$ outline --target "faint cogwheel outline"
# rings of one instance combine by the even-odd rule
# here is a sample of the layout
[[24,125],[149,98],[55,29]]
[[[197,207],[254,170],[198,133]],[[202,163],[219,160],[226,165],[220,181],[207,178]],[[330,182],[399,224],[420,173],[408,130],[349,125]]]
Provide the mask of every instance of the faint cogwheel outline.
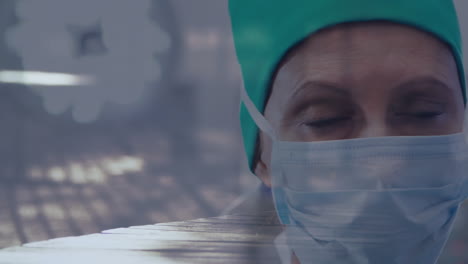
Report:
[[165,52],[170,48],[171,40],[168,34],[150,18],[151,0],[22,0],[17,2],[16,11],[19,23],[8,30],[6,36],[7,44],[21,56],[25,71],[57,72],[89,76],[95,81],[92,85],[70,86],[30,86],[33,90],[42,96],[45,109],[52,114],[60,114],[70,109],[76,122],[91,122],[97,119],[104,103],[111,102],[122,104],[129,104],[138,100],[145,88],[159,79],[161,74],[161,67],[156,59],[157,55]]

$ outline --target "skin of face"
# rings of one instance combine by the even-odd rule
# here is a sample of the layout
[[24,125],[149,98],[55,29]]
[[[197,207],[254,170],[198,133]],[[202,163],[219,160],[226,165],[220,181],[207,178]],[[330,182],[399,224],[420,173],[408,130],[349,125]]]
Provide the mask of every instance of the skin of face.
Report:
[[[283,141],[320,141],[372,137],[442,135],[457,133],[463,131],[464,109],[463,97],[456,63],[449,47],[437,38],[427,33],[412,27],[388,22],[360,22],[335,26],[313,34],[292,50],[282,61],[272,82],[272,89],[266,105],[264,114]],[[255,173],[266,185],[271,187],[270,172],[271,141],[266,134],[260,133],[260,157],[255,168]]]

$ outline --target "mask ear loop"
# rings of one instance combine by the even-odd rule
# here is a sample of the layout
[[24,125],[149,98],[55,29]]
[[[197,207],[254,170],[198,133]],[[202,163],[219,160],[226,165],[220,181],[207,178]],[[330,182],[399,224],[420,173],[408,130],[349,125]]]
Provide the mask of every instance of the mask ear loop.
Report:
[[[255,122],[259,129],[270,137],[273,143],[277,142],[278,137],[275,131],[271,125],[261,113],[251,100],[246,91],[244,84],[243,78],[241,75],[240,96],[241,100],[247,109],[251,117]],[[286,224],[290,224],[289,215],[289,211],[286,205],[285,200],[285,194],[283,188],[277,188],[273,186],[275,194],[273,197],[276,210],[281,223]],[[274,177],[273,174],[269,176]],[[280,178],[284,181],[283,177]],[[279,185],[284,184],[283,182]]]
[[244,82],[242,76],[241,77],[241,83],[240,92],[241,102],[243,102],[249,113],[252,118],[253,119],[260,130],[268,135],[273,141],[277,141],[277,137],[275,131],[271,125],[261,113],[251,100],[247,93],[245,89]]
[[[257,126],[260,130],[266,134],[271,138],[273,145],[274,145],[278,138],[275,131],[268,120],[263,116],[258,109],[251,100],[249,96],[246,91],[243,80],[242,76],[241,75],[240,96],[241,100],[247,109],[251,117],[255,122]],[[284,181],[284,179],[281,180]]]

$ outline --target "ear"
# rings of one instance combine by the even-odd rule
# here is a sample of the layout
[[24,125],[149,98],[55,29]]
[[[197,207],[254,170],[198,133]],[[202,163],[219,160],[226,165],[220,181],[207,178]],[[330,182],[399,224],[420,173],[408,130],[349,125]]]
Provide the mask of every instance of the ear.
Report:
[[263,154],[261,159],[259,159],[256,165],[254,173],[256,174],[265,185],[271,188],[272,187],[271,182],[270,172],[269,168],[265,162],[263,160]]

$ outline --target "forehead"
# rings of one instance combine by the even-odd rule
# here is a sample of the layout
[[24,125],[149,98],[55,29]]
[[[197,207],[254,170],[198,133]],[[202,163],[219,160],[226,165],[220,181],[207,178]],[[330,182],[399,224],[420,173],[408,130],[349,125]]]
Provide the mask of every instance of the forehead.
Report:
[[[397,41],[403,41],[399,44],[421,42],[428,42],[436,48],[446,48],[448,46],[436,37],[429,33],[411,26],[391,22],[381,21],[371,21],[369,22],[360,22],[344,23],[326,28],[309,36],[304,43],[305,44],[297,49],[302,49],[308,47],[315,47],[320,46],[325,50],[335,50],[338,48],[347,47],[353,41],[367,40],[368,41],[386,41],[390,40]],[[322,46],[324,44],[329,44],[326,46]]]
[[388,22],[361,22],[338,25],[321,31],[312,35],[296,47],[291,50],[279,67],[278,78],[281,79],[282,71],[290,75],[287,82],[291,83],[291,77],[296,80],[312,78],[318,74],[322,78],[328,78],[334,81],[342,80],[347,82],[359,80],[364,80],[367,76],[386,78],[404,78],[413,75],[438,75],[442,78],[447,76],[449,72],[457,73],[456,63],[449,47],[442,41],[430,34],[412,27]]

